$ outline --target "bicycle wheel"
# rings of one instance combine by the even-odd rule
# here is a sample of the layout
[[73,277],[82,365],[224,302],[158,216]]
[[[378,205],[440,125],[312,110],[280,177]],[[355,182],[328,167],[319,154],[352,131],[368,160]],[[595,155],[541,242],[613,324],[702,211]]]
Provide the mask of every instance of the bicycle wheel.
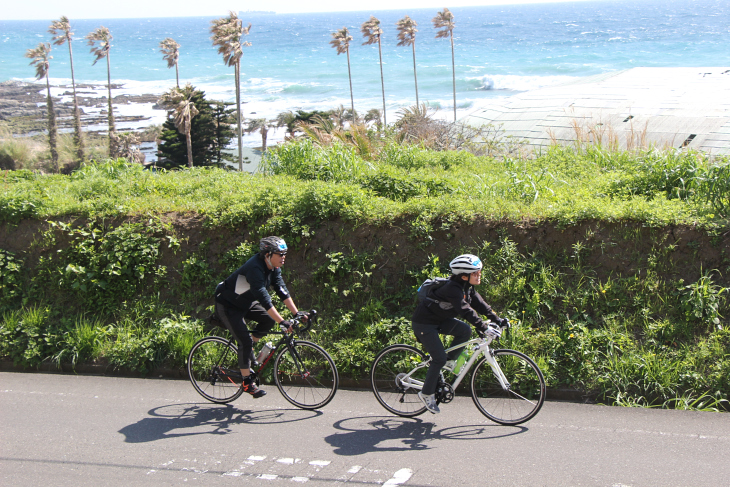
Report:
[[475,404],[480,411],[491,420],[504,425],[516,425],[527,421],[535,416],[542,407],[545,397],[545,381],[539,368],[532,359],[521,353],[513,350],[504,349],[494,351],[494,356],[509,384],[507,388],[503,388],[486,359],[482,358],[477,364],[473,372],[471,381],[472,397]]
[[273,372],[276,386],[287,401],[294,405],[303,409],[317,409],[323,407],[331,401],[337,390],[339,382],[338,372],[333,361],[326,351],[316,344],[305,341],[295,341],[291,347],[283,346],[281,351],[275,359]]
[[226,339],[215,336],[210,336],[202,339],[194,344],[189,354],[187,362],[187,370],[189,378],[196,391],[206,399],[215,403],[228,403],[238,398],[243,392],[240,385],[242,379],[237,358],[237,348]]
[[[372,390],[379,403],[390,412],[399,416],[412,417],[425,413],[426,409],[423,403],[417,395],[421,388],[415,388],[408,384],[412,382],[422,385],[429,367],[423,367],[413,370],[416,366],[426,360],[426,355],[415,347],[400,344],[390,346],[382,350],[375,359],[371,368],[370,375]],[[413,373],[406,377],[412,370]]]

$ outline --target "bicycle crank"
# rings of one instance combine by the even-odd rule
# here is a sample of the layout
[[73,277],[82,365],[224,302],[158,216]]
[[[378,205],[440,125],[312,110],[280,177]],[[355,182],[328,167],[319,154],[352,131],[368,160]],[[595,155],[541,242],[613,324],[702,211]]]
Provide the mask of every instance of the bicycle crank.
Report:
[[436,398],[439,403],[448,403],[453,400],[455,395],[453,387],[450,384],[441,382],[438,386],[436,392]]

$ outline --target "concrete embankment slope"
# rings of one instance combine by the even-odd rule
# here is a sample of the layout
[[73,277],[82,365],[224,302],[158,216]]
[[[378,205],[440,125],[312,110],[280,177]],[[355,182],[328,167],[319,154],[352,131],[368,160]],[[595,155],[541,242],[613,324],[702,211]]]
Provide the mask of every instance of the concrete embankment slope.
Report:
[[527,140],[530,145],[536,147],[548,145],[554,142],[568,143],[579,140],[607,145],[615,143],[621,148],[642,147],[653,145],[660,147],[685,147],[719,155],[730,155],[730,66],[723,67],[673,68],[636,68],[594,76],[566,84],[527,92],[510,97],[498,99],[492,104],[469,115],[464,120],[472,124],[491,123],[502,127],[505,135]]

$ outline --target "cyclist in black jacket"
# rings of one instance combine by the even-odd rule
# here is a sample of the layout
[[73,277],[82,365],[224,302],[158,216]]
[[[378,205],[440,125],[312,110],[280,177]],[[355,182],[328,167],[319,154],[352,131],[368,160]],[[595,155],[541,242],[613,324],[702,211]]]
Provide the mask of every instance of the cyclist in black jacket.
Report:
[[464,254],[453,259],[450,264],[452,275],[447,283],[428,292],[428,296],[417,305],[412,318],[412,327],[417,338],[432,358],[422,390],[418,395],[430,412],[435,413],[440,412],[435,397],[440,371],[445,365],[451,368],[464,347],[452,351],[447,355],[439,335],[453,335],[452,346],[469,341],[471,334],[471,328],[467,323],[455,318],[460,317],[473,325],[479,332],[498,337],[501,329],[489,326],[479,315],[486,315],[495,325],[507,326],[509,321],[499,318],[473,287],[481,283],[481,272],[483,265],[477,256],[470,254]]
[[[270,331],[276,323],[289,332],[293,331],[291,323],[283,318],[273,305],[268,289],[273,286],[275,292],[294,316],[306,320],[306,315],[299,312],[286,287],[281,274],[281,268],[284,264],[287,251],[287,246],[284,240],[275,236],[263,238],[260,242],[260,251],[216,287],[215,297],[216,314],[231,332],[238,342],[238,365],[243,376],[242,389],[256,398],[266,395],[265,391],[257,387],[254,381],[250,379],[250,369],[255,360],[253,356],[253,343],[258,341]],[[252,334],[248,332],[246,320],[252,320],[258,324]]]

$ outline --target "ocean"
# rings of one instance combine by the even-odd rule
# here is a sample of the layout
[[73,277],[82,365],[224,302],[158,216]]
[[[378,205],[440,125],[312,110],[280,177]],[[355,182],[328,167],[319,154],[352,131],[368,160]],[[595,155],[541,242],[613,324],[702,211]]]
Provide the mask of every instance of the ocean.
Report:
[[[677,67],[730,66],[730,4],[725,0],[621,0],[607,1],[454,8],[457,109],[464,116],[494,99],[603,73],[640,66]],[[395,22],[407,14],[417,22],[416,51],[419,99],[438,109],[446,119],[453,111],[450,43],[447,39],[437,39],[431,21],[438,9],[400,10],[305,14],[240,13],[240,17],[252,26],[241,64],[243,112],[246,118],[274,117],[285,110],[328,109],[350,105],[347,59],[330,46],[331,33],[346,26],[352,35],[350,53],[355,106],[359,113],[382,106],[380,75],[377,45],[363,46],[360,25],[372,15],[380,19],[383,30],[383,58],[388,122],[394,122],[400,109],[416,104],[411,47],[397,47]],[[189,82],[206,92],[208,99],[235,101],[233,68],[226,67],[210,41],[210,18],[173,18],[70,20],[76,36],[73,45],[77,83],[93,84],[99,96],[105,95],[106,63],[95,64],[83,37],[102,24],[112,32],[111,67],[113,83],[124,85],[113,94],[159,94],[175,84],[175,69],[168,69],[159,50],[159,41],[170,36],[181,45],[179,65],[181,83]],[[50,41],[49,21],[0,21],[0,80],[33,80],[34,71],[23,54],[40,42]],[[50,73],[52,85],[71,83],[67,46],[54,46]],[[148,107],[118,107],[126,112],[152,109]]]

